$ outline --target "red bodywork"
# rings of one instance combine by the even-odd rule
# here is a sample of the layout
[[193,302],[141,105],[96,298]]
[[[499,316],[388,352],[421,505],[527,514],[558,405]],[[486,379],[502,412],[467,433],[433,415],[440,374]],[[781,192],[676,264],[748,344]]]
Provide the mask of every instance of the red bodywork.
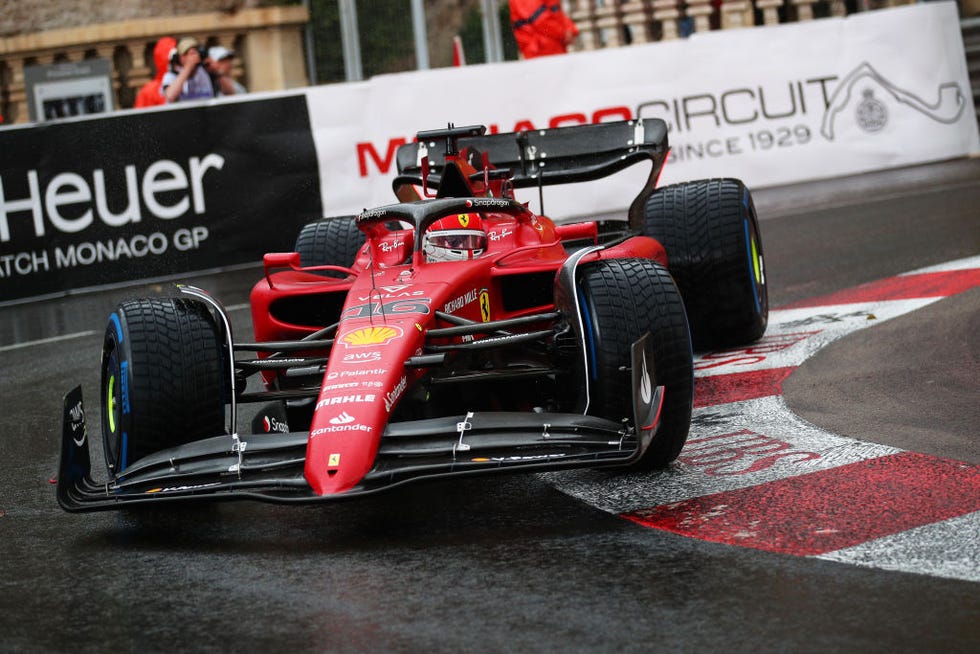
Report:
[[[358,224],[368,239],[344,279],[333,279],[300,268],[297,254],[265,255],[266,277],[252,289],[251,303],[255,337],[259,342],[295,340],[311,335],[328,324],[298,324],[278,318],[277,303],[304,297],[312,304],[341,306],[333,347],[324,373],[309,432],[304,477],[318,495],[342,494],[357,486],[374,465],[379,444],[395,408],[422,373],[405,363],[422,354],[428,331],[452,325],[436,316],[437,311],[475,322],[496,321],[555,309],[553,300],[534,306],[508,308],[503,287],[505,280],[531,275],[555,275],[569,255],[563,242],[598,242],[598,227],[595,221],[558,226],[548,218],[531,213],[526,206],[514,213],[485,212],[471,202],[482,217],[488,236],[487,253],[468,261],[427,263],[416,244],[414,229],[389,229],[390,221],[366,219],[362,214]],[[617,244],[587,255],[582,262],[606,258],[640,257],[666,264],[665,250],[655,239],[634,235]],[[472,198],[499,197],[507,192],[500,180],[485,180],[469,184]],[[457,157],[449,157],[468,177],[477,171],[466,162],[466,150]],[[275,387],[277,377],[266,373],[265,382]],[[398,194],[408,201],[411,191],[403,188]],[[417,199],[424,192],[413,188]]]
[[[228,419],[226,427],[203,437],[178,424],[171,434],[155,434],[160,448],[132,461],[106,484],[93,482],[80,385],[65,395],[57,501],[68,511],[93,511],[169,501],[249,499],[285,503],[319,502],[362,496],[416,480],[498,472],[633,466],[645,456],[659,431],[666,386],[658,383],[652,333],[633,335],[627,354],[616,354],[620,372],[629,374],[629,408],[607,414],[590,406],[593,397],[602,325],[593,315],[579,269],[602,259],[647,259],[667,265],[664,247],[643,235],[647,206],[668,153],[667,124],[658,119],[640,119],[489,136],[481,125],[423,131],[397,151],[396,203],[351,216],[311,223],[298,235],[296,251],[264,256],[265,277],[252,288],[251,299],[255,343],[235,342],[226,310],[204,290],[181,284],[182,312],[172,325],[200,325],[198,346],[214,355],[200,375]],[[514,199],[514,190],[597,181],[642,161],[652,164],[646,181],[630,204],[625,220],[597,220],[558,225]],[[238,406],[262,402],[249,433],[239,433]],[[248,380],[258,374],[265,389],[248,392]],[[459,261],[425,261],[426,251],[439,258],[460,257]],[[213,380],[211,374],[226,363],[228,375]],[[435,239],[424,239],[430,226],[443,231]],[[191,366],[181,347],[172,356]]]

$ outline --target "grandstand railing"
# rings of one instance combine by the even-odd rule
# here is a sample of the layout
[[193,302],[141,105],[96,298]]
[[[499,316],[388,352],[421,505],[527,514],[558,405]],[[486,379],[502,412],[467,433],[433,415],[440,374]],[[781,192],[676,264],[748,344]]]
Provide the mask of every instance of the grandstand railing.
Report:
[[[140,87],[153,76],[152,50],[157,40],[164,36],[193,35],[207,46],[221,45],[239,52],[233,75],[253,91],[280,90],[308,85],[302,30],[311,18],[305,5],[253,7],[230,13],[219,12],[107,23],[0,38],[0,113],[4,125],[28,122],[24,66],[79,61],[96,58],[110,60],[115,108],[130,108]],[[821,17],[840,17],[848,13],[911,3],[915,0],[564,0],[565,7],[581,32],[572,49],[582,51],[675,39],[697,32],[810,20]]]
[[573,48],[577,50],[589,50],[674,39],[696,32],[705,32],[714,29],[728,29],[811,20],[818,17],[844,17],[849,11],[874,9],[911,4],[913,0],[787,0],[566,0],[564,4],[570,16],[580,30],[580,36]]

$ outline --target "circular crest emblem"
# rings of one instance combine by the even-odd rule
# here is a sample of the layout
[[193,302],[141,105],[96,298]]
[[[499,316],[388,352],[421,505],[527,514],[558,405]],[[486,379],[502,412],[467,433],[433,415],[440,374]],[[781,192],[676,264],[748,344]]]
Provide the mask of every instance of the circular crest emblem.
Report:
[[881,102],[875,98],[871,89],[864,89],[862,101],[858,104],[856,112],[856,118],[858,126],[865,131],[870,133],[874,133],[883,129],[887,125],[888,114],[886,106]]

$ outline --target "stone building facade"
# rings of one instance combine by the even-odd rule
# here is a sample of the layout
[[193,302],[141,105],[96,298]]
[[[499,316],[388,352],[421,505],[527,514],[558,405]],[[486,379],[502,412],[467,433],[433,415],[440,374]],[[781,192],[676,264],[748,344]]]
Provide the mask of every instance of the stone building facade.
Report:
[[207,46],[222,45],[239,53],[233,75],[253,91],[279,90],[309,85],[303,43],[303,30],[309,19],[309,11],[301,3],[263,0],[114,0],[110,2],[93,2],[89,0],[14,0],[6,4],[0,16],[0,113],[4,125],[28,122],[24,66],[106,58],[110,63],[115,108],[131,108],[138,89],[155,74],[151,53],[157,40],[164,36],[194,36]]

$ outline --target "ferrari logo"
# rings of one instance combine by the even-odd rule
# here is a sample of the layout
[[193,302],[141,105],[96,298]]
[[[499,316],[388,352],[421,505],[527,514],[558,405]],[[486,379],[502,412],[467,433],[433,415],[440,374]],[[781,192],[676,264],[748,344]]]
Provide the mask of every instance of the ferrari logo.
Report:
[[458,214],[458,220],[461,227],[466,228],[469,226],[470,218],[470,214]]
[[330,453],[328,460],[328,467],[335,467],[339,466],[340,458],[340,453]]
[[482,290],[479,298],[481,314],[483,322],[490,322],[490,299],[488,291]]

